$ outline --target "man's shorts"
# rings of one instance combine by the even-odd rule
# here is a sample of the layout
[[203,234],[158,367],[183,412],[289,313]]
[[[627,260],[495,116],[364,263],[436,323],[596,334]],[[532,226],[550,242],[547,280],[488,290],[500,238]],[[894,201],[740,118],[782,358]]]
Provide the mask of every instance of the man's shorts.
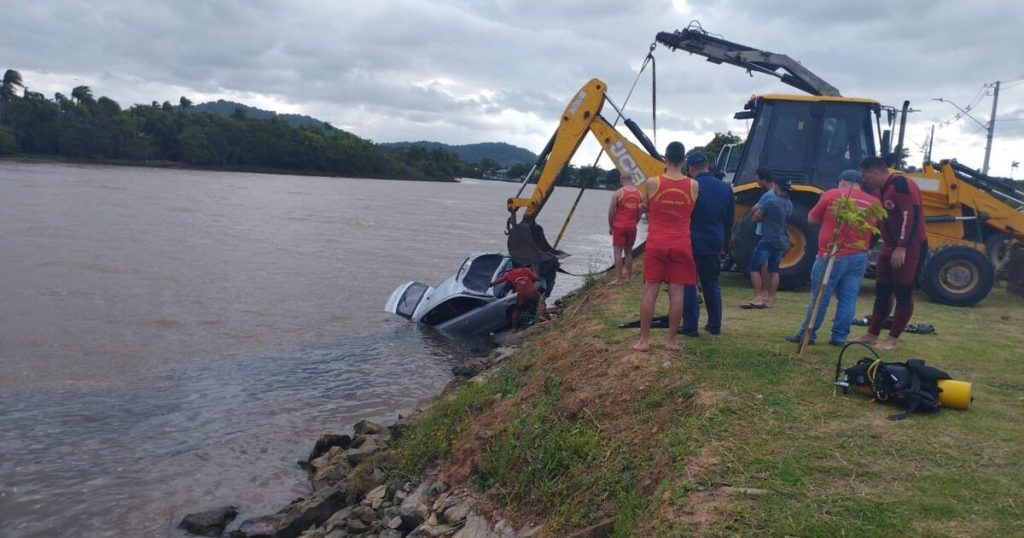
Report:
[[626,228],[612,227],[612,244],[617,247],[632,248],[635,242],[637,231],[637,227]]
[[759,272],[763,264],[767,261],[769,273],[775,273],[779,272],[782,255],[784,251],[771,245],[762,239],[757,244],[754,250],[748,269],[749,272]]
[[665,283],[681,285],[695,285],[697,279],[696,268],[691,250],[682,248],[676,249],[656,249],[646,248],[644,255],[644,266],[643,275],[646,283]]

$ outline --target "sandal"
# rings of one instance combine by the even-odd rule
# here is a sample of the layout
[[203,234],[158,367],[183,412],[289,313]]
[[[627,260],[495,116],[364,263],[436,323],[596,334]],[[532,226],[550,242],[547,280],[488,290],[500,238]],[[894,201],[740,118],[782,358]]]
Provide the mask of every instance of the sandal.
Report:
[[756,303],[749,302],[740,305],[741,308],[746,309],[764,309],[768,307],[763,304]]

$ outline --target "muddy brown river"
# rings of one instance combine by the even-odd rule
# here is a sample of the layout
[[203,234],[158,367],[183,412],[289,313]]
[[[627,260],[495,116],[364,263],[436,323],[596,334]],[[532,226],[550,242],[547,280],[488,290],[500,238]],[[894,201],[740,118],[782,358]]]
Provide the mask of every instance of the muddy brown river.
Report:
[[[469,252],[504,250],[505,199],[516,192],[517,184],[492,182],[430,183],[0,161],[0,535],[17,537],[82,536],[178,536],[175,524],[188,512],[230,503],[240,507],[239,519],[274,511],[309,490],[304,473],[296,466],[321,432],[346,432],[361,418],[383,421],[437,393],[450,378],[450,368],[460,358],[484,349],[479,341],[452,342],[381,310],[392,289],[410,279],[436,284],[454,271]],[[606,214],[609,192],[587,192],[561,246],[573,255],[563,265],[574,273],[606,267],[611,259]],[[577,191],[558,188],[540,219],[552,241]],[[559,277],[556,295],[581,284],[577,278]]]

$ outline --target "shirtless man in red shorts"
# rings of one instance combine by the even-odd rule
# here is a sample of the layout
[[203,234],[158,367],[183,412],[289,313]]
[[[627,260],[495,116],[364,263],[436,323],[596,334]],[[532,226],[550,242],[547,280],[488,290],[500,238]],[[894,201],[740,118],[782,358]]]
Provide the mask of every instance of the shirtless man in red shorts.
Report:
[[665,151],[666,172],[658,177],[648,179],[642,191],[648,218],[648,231],[644,257],[644,285],[640,311],[641,331],[640,339],[631,349],[642,352],[650,348],[649,333],[656,301],[662,283],[668,283],[670,304],[669,313],[669,328],[664,346],[671,351],[678,350],[677,332],[682,316],[684,285],[696,285],[697,276],[690,235],[690,218],[699,190],[698,183],[681,172],[686,157],[684,146],[678,142],[671,142]]

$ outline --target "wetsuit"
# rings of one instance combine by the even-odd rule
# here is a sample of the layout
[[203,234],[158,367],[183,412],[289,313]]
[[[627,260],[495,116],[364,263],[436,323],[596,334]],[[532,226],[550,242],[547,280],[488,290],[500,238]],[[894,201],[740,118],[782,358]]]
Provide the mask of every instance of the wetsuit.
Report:
[[[877,194],[887,212],[887,216],[881,224],[881,236],[884,244],[879,254],[876,269],[876,295],[868,333],[878,335],[892,307],[893,297],[895,302],[894,320],[889,335],[896,338],[900,335],[912,316],[913,310],[913,290],[919,265],[927,251],[927,242],[924,211],[920,190],[913,180],[899,174],[892,174]],[[898,269],[894,269],[891,264],[892,253],[896,247],[903,247],[906,252],[904,264]]]
[[670,284],[685,285],[695,285],[697,279],[695,263],[693,258],[690,225],[691,216],[697,196],[696,182],[688,177],[675,179],[662,175],[658,179],[657,189],[648,199],[648,229],[645,251],[644,280],[648,283],[666,282]]

